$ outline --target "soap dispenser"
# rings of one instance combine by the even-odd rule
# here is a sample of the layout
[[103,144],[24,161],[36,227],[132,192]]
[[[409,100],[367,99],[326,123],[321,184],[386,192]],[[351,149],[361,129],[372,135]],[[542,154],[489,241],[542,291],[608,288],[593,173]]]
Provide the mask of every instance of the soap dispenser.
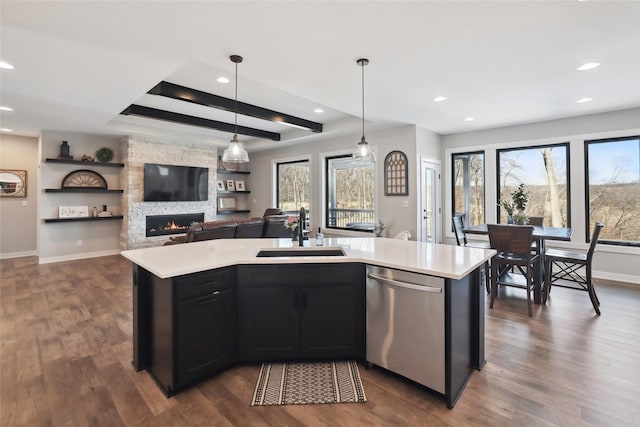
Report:
[[321,234],[321,229],[319,226],[318,231],[316,234],[316,246],[323,246],[324,242],[324,237],[322,233]]

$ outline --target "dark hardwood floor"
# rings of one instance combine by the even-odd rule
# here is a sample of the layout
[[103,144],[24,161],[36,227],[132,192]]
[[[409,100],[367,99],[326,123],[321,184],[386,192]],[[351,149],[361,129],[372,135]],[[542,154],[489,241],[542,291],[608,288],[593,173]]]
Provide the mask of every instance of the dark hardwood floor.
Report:
[[603,316],[596,316],[586,293],[555,287],[546,306],[534,306],[534,318],[528,318],[524,290],[502,289],[493,310],[486,309],[486,355],[488,362],[482,372],[475,372],[453,411],[448,409],[440,398],[420,387],[377,368],[359,367],[369,402],[353,404],[258,407],[249,406],[259,370],[259,366],[238,366],[167,400],[146,372],[135,372],[132,366],[131,264],[120,256],[38,265],[36,257],[0,260],[0,426],[324,426],[640,426],[640,285],[601,284],[597,287]]

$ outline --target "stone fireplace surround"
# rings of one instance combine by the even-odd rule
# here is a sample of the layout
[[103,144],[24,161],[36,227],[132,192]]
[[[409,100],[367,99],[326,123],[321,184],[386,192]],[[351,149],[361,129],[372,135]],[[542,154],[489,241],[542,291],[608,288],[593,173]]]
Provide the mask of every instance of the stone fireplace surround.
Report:
[[[124,215],[120,238],[120,246],[122,250],[160,246],[168,240],[168,236],[147,236],[146,229],[146,217],[156,215],[193,214],[204,213],[204,221],[212,221],[216,219],[216,187],[217,165],[217,148],[211,145],[203,145],[170,141],[162,141],[158,139],[141,137],[127,137],[122,140],[122,156],[125,166],[122,171],[121,182],[124,188],[124,193],[122,199],[122,211]],[[153,163],[205,167],[209,168],[208,181],[208,201],[178,202],[143,202],[143,175],[145,163]]]

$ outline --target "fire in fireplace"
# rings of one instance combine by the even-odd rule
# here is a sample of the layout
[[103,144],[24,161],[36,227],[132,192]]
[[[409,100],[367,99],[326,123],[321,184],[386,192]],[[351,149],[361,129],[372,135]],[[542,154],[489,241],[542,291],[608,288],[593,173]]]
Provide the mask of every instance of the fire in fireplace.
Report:
[[146,237],[186,233],[190,226],[204,221],[204,213],[194,213],[192,214],[153,215],[146,217]]

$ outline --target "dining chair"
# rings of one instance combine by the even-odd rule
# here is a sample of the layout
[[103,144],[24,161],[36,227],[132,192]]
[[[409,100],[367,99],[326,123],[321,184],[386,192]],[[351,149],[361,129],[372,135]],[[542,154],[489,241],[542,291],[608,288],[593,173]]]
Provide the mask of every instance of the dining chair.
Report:
[[[466,234],[464,231],[464,225],[462,217],[458,215],[452,216],[452,222],[457,244],[458,246],[462,246],[478,248],[485,249],[490,249],[490,244],[485,242],[468,242],[467,239]],[[491,292],[490,291],[490,263],[485,261],[484,267],[483,265],[485,285],[487,293]]]
[[[531,216],[533,217],[528,217],[528,225],[537,226],[543,226],[544,218],[545,217],[537,216]],[[537,251],[538,241],[534,240],[531,248],[533,252],[534,251]]]
[[468,242],[466,235],[464,231],[464,223],[462,217],[458,215],[452,217],[453,228],[458,246],[464,246],[480,248],[484,248],[486,249],[490,247],[488,243],[484,242]]
[[[533,239],[533,226],[527,225],[509,225],[487,224],[491,248],[497,251],[491,262],[491,293],[490,308],[493,308],[499,285],[506,285],[525,289],[527,294],[528,315],[532,318],[531,292],[535,284],[534,279],[534,272],[538,265],[540,255],[531,251],[531,246]],[[514,271],[510,270],[513,266]]]
[[[597,222],[594,227],[591,238],[590,245],[586,253],[564,251],[550,248],[545,251],[545,279],[544,286],[543,303],[545,303],[550,292],[552,285],[557,286],[580,290],[587,291],[593,306],[597,315],[601,314],[599,307],[600,303],[595,290],[592,279],[592,262],[600,232],[604,225],[601,223]],[[555,267],[556,271],[552,271]]]
[[545,217],[535,216],[530,216],[532,217],[528,217],[528,225],[537,226],[543,226],[544,218]]

